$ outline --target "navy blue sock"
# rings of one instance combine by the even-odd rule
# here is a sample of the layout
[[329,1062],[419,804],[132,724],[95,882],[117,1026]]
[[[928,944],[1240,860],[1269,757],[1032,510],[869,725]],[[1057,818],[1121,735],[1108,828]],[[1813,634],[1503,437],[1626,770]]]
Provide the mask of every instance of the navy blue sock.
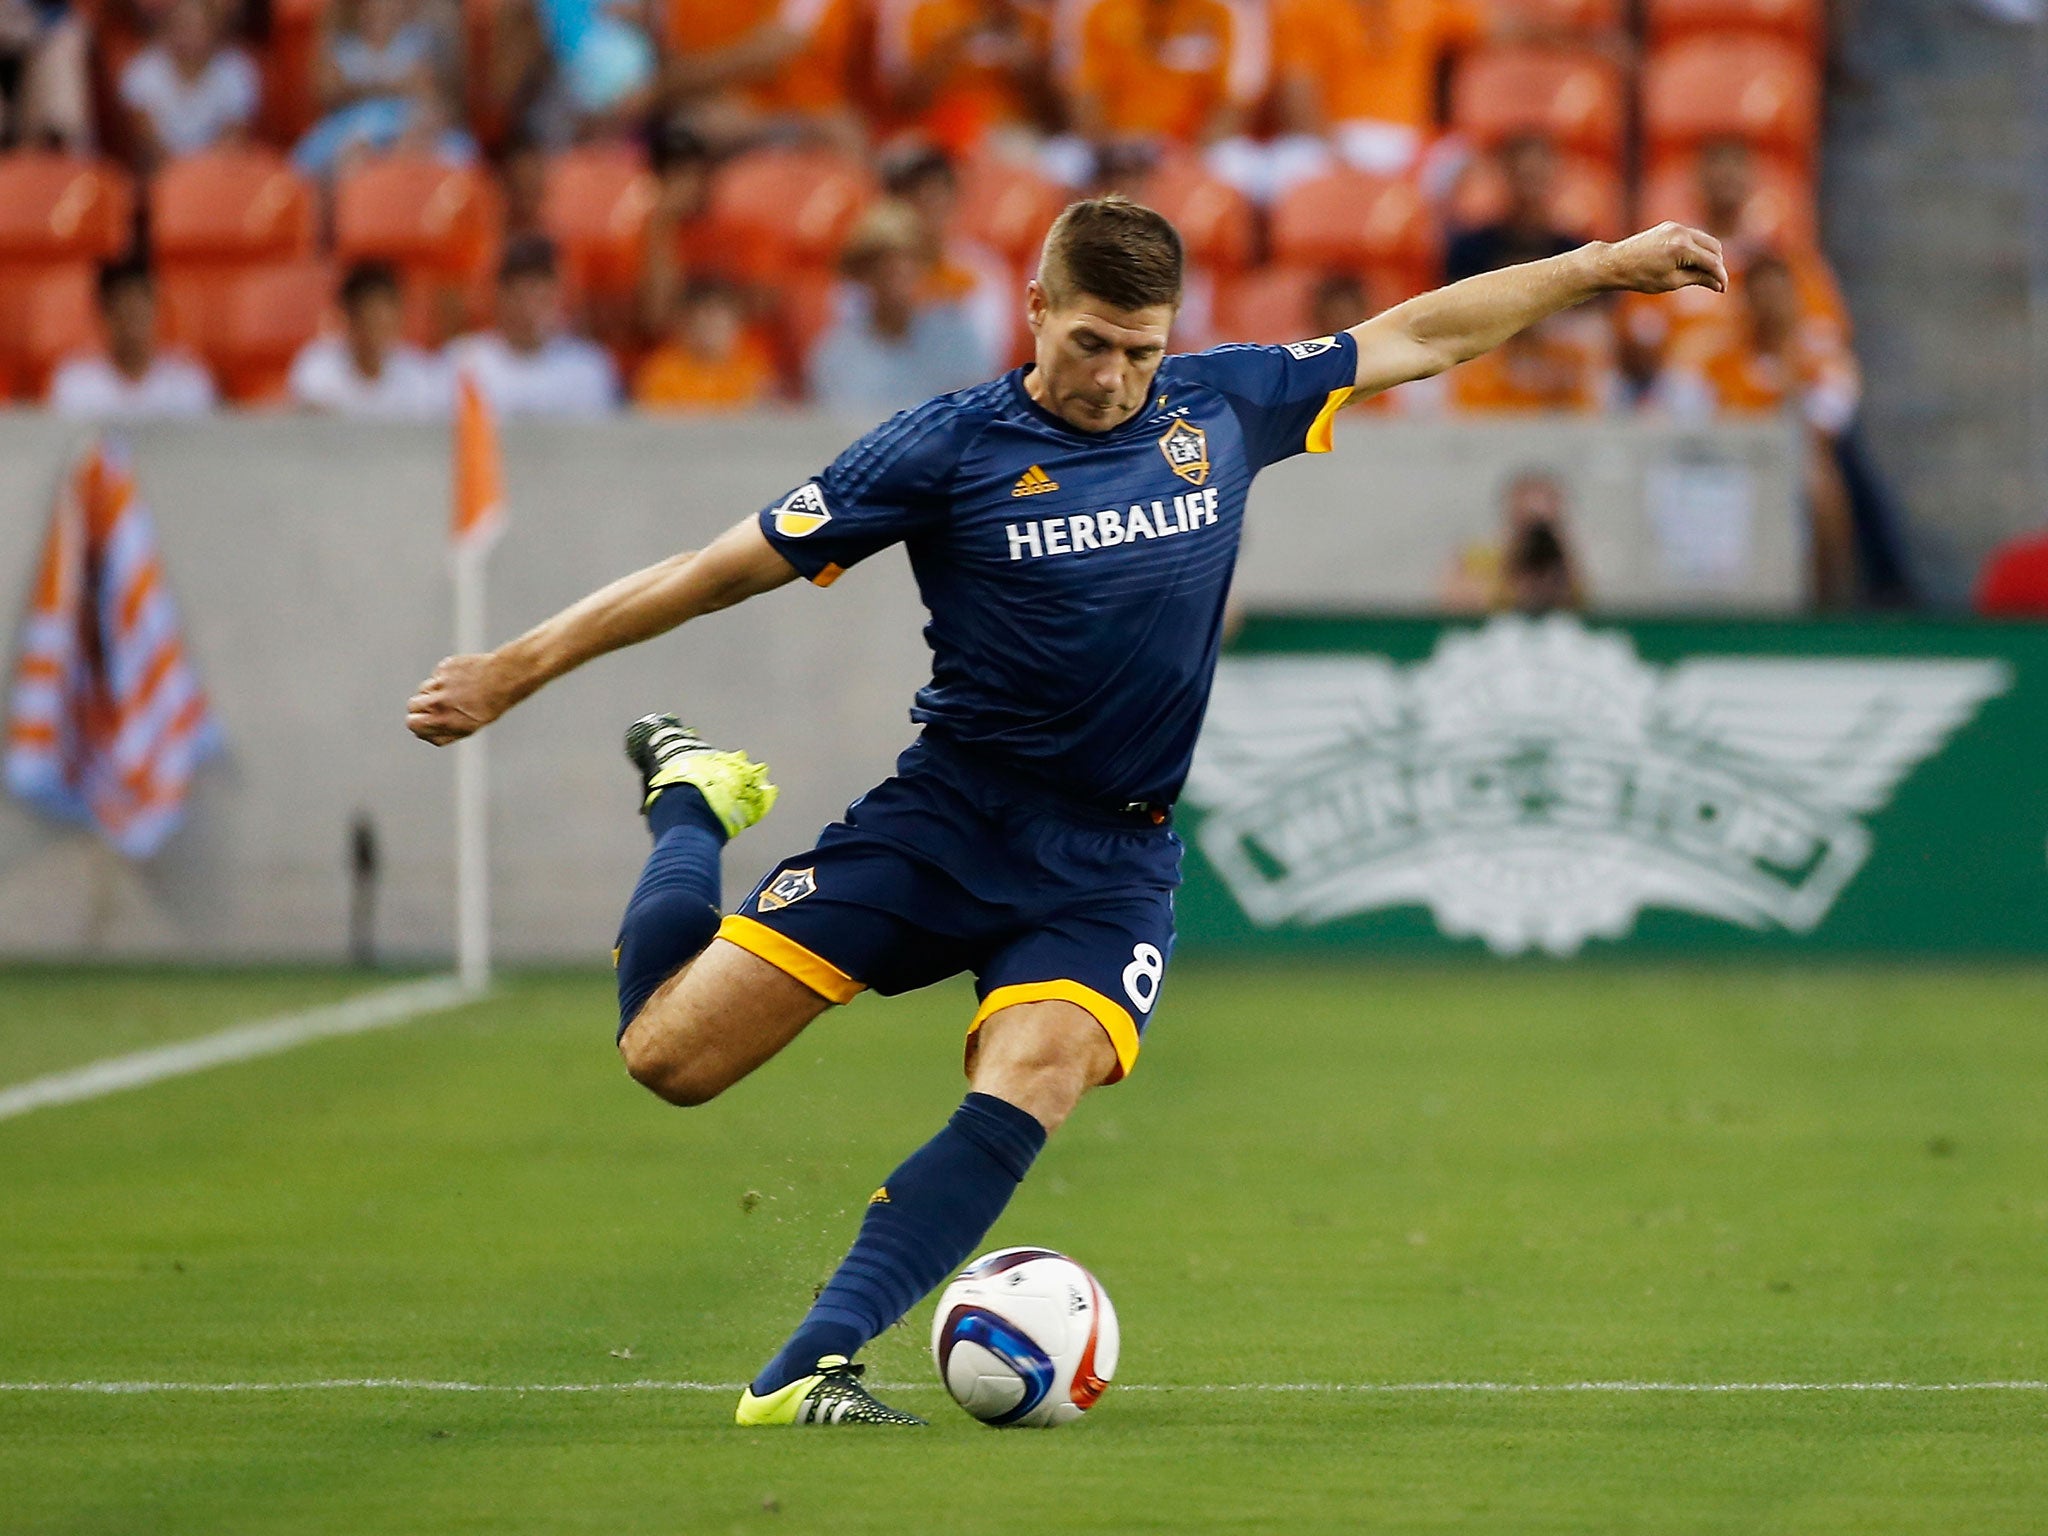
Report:
[[654,991],[710,942],[721,920],[721,854],[728,834],[695,785],[677,784],[662,791],[646,815],[655,843],[621,921],[616,969],[621,1035]]
[[942,1131],[905,1161],[890,1177],[869,1206],[855,1243],[792,1337],[751,1384],[757,1396],[772,1392],[812,1372],[821,1356],[838,1353],[850,1357],[897,1320],[970,1254],[999,1216],[1046,1140],[1046,1131],[1033,1116],[997,1097],[971,1092]]

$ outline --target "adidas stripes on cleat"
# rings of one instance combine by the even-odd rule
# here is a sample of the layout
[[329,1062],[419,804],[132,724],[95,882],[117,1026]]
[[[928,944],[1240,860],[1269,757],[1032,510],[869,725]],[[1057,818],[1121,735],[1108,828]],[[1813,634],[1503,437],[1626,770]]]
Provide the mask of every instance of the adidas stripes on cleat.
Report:
[[818,1371],[762,1398],[745,1389],[735,1414],[736,1424],[749,1427],[779,1425],[857,1425],[924,1426],[926,1421],[878,1402],[859,1382],[865,1368],[841,1355],[828,1355],[818,1360]]
[[672,714],[652,714],[635,721],[626,732],[624,752],[641,773],[643,784],[642,814],[646,812],[664,789],[684,782],[697,788],[730,837],[762,820],[774,806],[780,790],[767,779],[768,767],[737,751],[718,751]]

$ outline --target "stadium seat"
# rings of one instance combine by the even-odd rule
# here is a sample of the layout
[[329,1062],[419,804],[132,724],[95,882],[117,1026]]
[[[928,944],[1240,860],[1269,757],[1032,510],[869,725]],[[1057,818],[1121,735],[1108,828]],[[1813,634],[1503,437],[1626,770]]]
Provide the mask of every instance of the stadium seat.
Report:
[[318,113],[313,71],[321,43],[324,16],[331,0],[269,0],[269,36],[259,54],[263,83],[258,122],[264,138],[288,148],[311,127]]
[[770,275],[808,267],[823,267],[835,261],[846,234],[877,192],[873,176],[862,162],[828,150],[768,148],[738,156],[719,172],[712,192],[712,217],[729,233],[750,269]]
[[488,281],[497,257],[503,217],[500,194],[486,169],[451,167],[433,158],[391,155],[364,162],[340,178],[335,199],[335,253],[344,262],[374,257],[392,263],[408,274],[469,283]]
[[630,294],[639,278],[647,225],[656,197],[656,183],[637,152],[617,146],[593,146],[563,152],[549,160],[542,213],[543,224],[562,252],[568,282],[579,294]]
[[1439,260],[1439,236],[1421,194],[1410,180],[1343,169],[1296,185],[1275,203],[1271,216],[1272,255],[1277,262],[1321,270],[1372,272],[1378,280],[1406,294],[1426,285]]
[[1221,272],[1235,272],[1249,265],[1255,257],[1256,217],[1253,207],[1241,192],[1213,175],[1193,156],[1168,157],[1144,183],[1142,199],[1170,219],[1180,232],[1192,263]]
[[1748,138],[1760,148],[1795,157],[1803,165],[1810,165],[1816,152],[1820,119],[1820,83],[1816,63],[1799,48],[1772,37],[1753,35],[1702,35],[1656,51],[1646,67],[1643,88],[1645,135],[1651,159],[1659,160],[1712,138],[1732,135]]
[[67,354],[93,346],[99,338],[95,295],[96,269],[92,261],[76,260],[66,263],[0,270],[0,373],[10,394],[24,404],[41,401],[53,368]]
[[250,269],[223,285],[195,345],[211,364],[226,396],[245,405],[282,401],[290,365],[298,350],[318,333],[333,304],[335,281],[331,267],[322,261],[301,261]]
[[1218,340],[1271,344],[1308,338],[1314,327],[1313,313],[1315,293],[1324,273],[1307,267],[1271,265],[1238,275],[1219,286],[1215,309],[1214,329]]
[[0,156],[0,264],[36,264],[117,257],[129,247],[133,231],[134,188],[128,173],[111,163],[35,151]]
[[[1818,240],[1817,206],[1811,179],[1795,162],[1764,154],[1756,159],[1757,188],[1742,213],[1742,233],[1763,244],[1813,246]],[[1643,186],[1642,217],[1644,224],[1670,220],[1696,224],[1701,217],[1693,155],[1670,155],[1654,165]]]
[[1646,38],[1656,48],[1697,34],[1738,32],[1769,33],[1800,46],[1810,55],[1817,56],[1825,39],[1823,0],[1645,0]]
[[1540,134],[1553,139],[1559,147],[1619,165],[1628,106],[1621,72],[1611,60],[1596,52],[1532,46],[1511,46],[1481,50],[1467,55],[1457,66],[1452,95],[1452,122],[1484,147],[1494,147],[1517,135]]
[[166,267],[225,266],[308,257],[314,249],[316,226],[314,193],[277,152],[252,146],[206,152],[172,161],[157,177],[151,192],[152,238],[157,259]]
[[827,272],[816,270],[795,275],[779,284],[775,292],[772,319],[772,339],[778,368],[791,395],[800,397],[807,392],[807,365],[810,352],[832,320],[837,279]]
[[953,219],[955,230],[1019,266],[1033,260],[1051,223],[1070,197],[1066,190],[1030,169],[987,155],[967,159],[959,166],[959,192]]
[[[1577,156],[1564,156],[1559,166],[1556,190],[1551,204],[1554,225],[1569,233],[1595,239],[1612,239],[1628,234],[1627,189],[1622,177],[1604,162]],[[1508,191],[1497,163],[1488,157],[1475,161],[1460,180],[1450,203],[1451,223],[1467,228],[1489,223],[1501,215]]]
[[1593,32],[1619,29],[1624,23],[1624,0],[1486,0],[1485,9],[1498,19],[1509,24],[1560,32],[1567,31]]

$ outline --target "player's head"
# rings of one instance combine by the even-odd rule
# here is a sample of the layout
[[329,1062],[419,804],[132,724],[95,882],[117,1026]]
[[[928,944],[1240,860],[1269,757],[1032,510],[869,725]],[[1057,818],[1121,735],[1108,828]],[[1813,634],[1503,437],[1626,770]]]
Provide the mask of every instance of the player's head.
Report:
[[1165,353],[1168,336],[1182,297],[1183,249],[1178,233],[1164,216],[1117,194],[1069,204],[1050,229],[1028,295],[1028,320],[1034,339],[1036,390],[1045,406],[1073,426],[1104,433],[1130,419],[1143,405]]

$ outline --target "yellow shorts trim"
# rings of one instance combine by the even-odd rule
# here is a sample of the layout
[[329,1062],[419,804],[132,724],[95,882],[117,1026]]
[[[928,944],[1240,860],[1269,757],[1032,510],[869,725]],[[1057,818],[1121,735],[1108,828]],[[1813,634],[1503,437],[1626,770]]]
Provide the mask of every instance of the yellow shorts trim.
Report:
[[865,984],[852,978],[831,963],[778,932],[750,918],[735,914],[724,917],[716,935],[769,963],[833,1003],[844,1004],[865,989]]
[[1332,451],[1334,443],[1334,420],[1337,412],[1356,391],[1351,387],[1345,387],[1330,392],[1324,405],[1310,427],[1305,440],[1306,451],[1312,453],[1326,453]]
[[974,1037],[985,1021],[995,1013],[1011,1006],[1044,1001],[1062,1001],[1074,1004],[1090,1014],[1108,1035],[1117,1056],[1117,1065],[1104,1083],[1119,1082],[1134,1067],[1141,1043],[1138,1030],[1130,1012],[1111,999],[1076,981],[1064,979],[1006,986],[996,989],[983,1001],[968,1028],[968,1048],[971,1055]]

